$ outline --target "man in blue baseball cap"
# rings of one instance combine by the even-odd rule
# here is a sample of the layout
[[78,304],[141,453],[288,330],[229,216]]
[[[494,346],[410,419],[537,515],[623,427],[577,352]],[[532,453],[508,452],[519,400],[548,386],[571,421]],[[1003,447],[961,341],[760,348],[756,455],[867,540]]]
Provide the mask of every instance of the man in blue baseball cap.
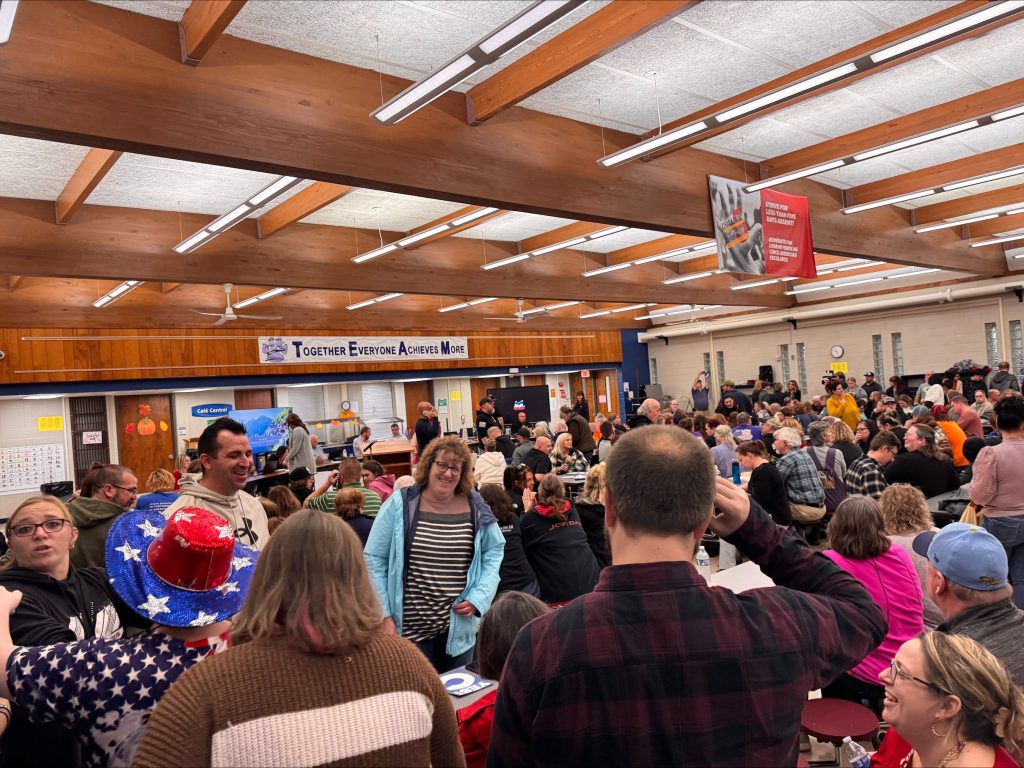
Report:
[[1017,686],[1024,684],[1024,612],[1016,607],[1012,598],[1012,588],[1007,581],[1008,563],[1006,552],[999,540],[981,527],[964,523],[952,523],[938,532],[930,531],[919,534],[913,541],[913,550],[929,560],[926,591],[946,618],[937,630],[971,637],[992,652],[1006,667]]

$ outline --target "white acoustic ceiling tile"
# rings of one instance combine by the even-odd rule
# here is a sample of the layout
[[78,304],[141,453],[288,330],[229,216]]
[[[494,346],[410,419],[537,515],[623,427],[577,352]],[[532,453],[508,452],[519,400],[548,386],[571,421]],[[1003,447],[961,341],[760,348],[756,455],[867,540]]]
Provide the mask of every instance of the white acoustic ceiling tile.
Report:
[[733,150],[763,158],[770,158],[821,142],[822,137],[794,127],[779,124],[770,117],[758,119],[695,145],[698,148],[731,155]]
[[979,152],[997,149],[1021,142],[1024,138],[1024,115],[977,128],[958,137],[960,142]]
[[878,27],[844,3],[815,0],[729,0],[702,3],[686,12],[684,19],[754,50],[787,62],[795,67],[812,63],[878,35]]
[[908,169],[884,157],[870,160],[836,169],[811,177],[814,181],[820,181],[841,188],[845,188],[873,182],[882,179],[906,173]]
[[438,13],[445,14],[476,23],[485,31],[496,28],[531,5],[531,0],[410,0],[407,5],[424,7]]
[[[889,161],[910,170],[918,170],[951,161],[974,155],[974,151],[963,143],[951,137],[930,142],[914,147],[898,151],[886,156]],[[864,164],[874,161],[868,160]]]
[[649,72],[657,72],[659,84],[667,85],[714,100],[720,100],[761,84],[784,74],[786,70],[770,59],[741,54],[736,47],[681,24],[663,23],[638,38],[601,58],[601,64],[646,77]]
[[960,0],[886,0],[882,3],[878,0],[850,0],[851,4],[894,28],[906,25],[918,19],[938,12],[959,3]]
[[55,200],[73,174],[88,151],[87,147],[17,137],[0,134],[0,197],[6,197]]
[[644,243],[666,237],[670,233],[635,229],[631,229],[619,233],[584,243],[573,247],[573,249],[595,253],[609,253],[616,250]]
[[275,175],[202,164],[131,154],[125,154],[119,159],[90,196],[89,203],[102,205],[213,214],[226,213],[276,179]]
[[801,130],[831,138],[882,123],[894,117],[894,112],[847,89],[838,89],[807,100],[775,112],[772,116],[775,121]]
[[364,189],[357,189],[302,220],[306,223],[374,229],[380,228],[386,231],[406,232],[465,207],[460,204],[443,201]]
[[[546,112],[571,116],[573,112],[605,115],[626,125],[635,126],[635,133],[658,127],[658,103],[653,80],[646,80],[606,67],[592,65],[562,79],[523,102],[523,106],[538,108]],[[707,104],[706,100],[682,93],[659,83],[658,94],[663,122],[667,122],[690,113]]]
[[574,223],[573,219],[560,218],[520,212],[511,212],[454,235],[460,237],[510,242],[520,242],[537,235],[552,231],[566,225]]
[[975,92],[981,89],[977,82],[968,75],[948,67],[930,57],[924,57],[870,76],[848,86],[851,91],[905,114],[919,111]]
[[998,85],[1024,76],[1024,56],[1021,51],[1021,45],[1024,38],[1024,21],[1019,21],[992,31],[981,37],[958,43],[941,50],[938,54],[947,61],[965,70],[992,86]]
[[95,2],[129,11],[170,21],[178,22],[189,5],[189,0],[92,0]]

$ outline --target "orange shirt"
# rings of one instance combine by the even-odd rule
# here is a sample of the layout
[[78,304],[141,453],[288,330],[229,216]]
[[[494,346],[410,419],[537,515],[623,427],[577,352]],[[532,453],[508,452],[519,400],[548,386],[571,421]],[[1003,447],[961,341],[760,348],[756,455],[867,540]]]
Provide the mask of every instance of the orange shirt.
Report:
[[971,463],[964,457],[963,448],[967,436],[961,427],[954,421],[937,421],[937,425],[944,431],[953,453],[953,462],[955,467],[966,467]]

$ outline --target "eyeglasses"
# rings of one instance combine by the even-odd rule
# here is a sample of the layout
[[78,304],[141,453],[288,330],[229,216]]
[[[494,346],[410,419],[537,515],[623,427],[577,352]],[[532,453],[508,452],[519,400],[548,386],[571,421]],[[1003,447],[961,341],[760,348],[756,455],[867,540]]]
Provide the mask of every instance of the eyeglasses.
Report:
[[445,474],[449,472],[454,476],[460,476],[464,469],[460,466],[452,465],[439,461],[435,461],[434,464],[440,474]]
[[39,523],[29,524],[31,523],[20,524],[12,527],[11,532],[15,537],[22,538],[33,536],[38,528],[42,528],[46,533],[56,533],[62,530],[65,524],[70,522],[65,519],[50,519]]
[[107,483],[112,487],[115,487],[128,493],[133,496],[138,496],[138,488],[130,488],[111,483]]
[[911,674],[902,669],[894,656],[891,662],[889,672],[891,680],[895,681],[896,677],[900,677],[904,679],[914,681],[945,695],[953,695],[942,687]]

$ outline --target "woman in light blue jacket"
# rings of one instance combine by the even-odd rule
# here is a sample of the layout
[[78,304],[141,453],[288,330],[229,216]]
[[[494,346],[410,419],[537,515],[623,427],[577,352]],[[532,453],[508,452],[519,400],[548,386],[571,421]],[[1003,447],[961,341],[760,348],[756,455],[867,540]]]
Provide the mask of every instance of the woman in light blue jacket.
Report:
[[505,542],[493,513],[473,487],[470,452],[462,441],[452,436],[431,441],[416,467],[416,485],[393,494],[382,506],[372,528],[364,553],[370,575],[383,607],[385,629],[414,641],[440,673],[469,662],[480,617],[488,610],[497,589]]

